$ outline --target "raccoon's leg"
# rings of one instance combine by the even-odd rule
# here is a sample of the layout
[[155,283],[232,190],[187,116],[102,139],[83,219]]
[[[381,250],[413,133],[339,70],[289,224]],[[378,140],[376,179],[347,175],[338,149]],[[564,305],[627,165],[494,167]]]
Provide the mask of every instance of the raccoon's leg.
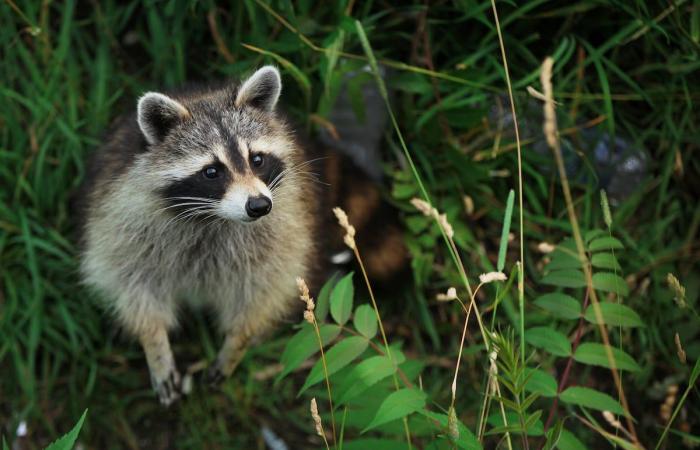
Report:
[[168,329],[173,327],[175,323],[174,309],[171,302],[159,302],[152,295],[142,292],[122,296],[117,303],[117,314],[127,330],[137,337],[143,348],[148,366],[153,387],[161,403],[167,407],[179,398],[181,378],[175,363],[168,336]]
[[139,339],[144,350],[150,374],[152,385],[162,404],[168,406],[180,397],[181,378],[176,366],[173,354],[171,350],[166,327],[161,324],[158,324],[143,332],[139,335]]
[[244,356],[248,346],[251,341],[269,329],[279,315],[279,308],[274,308],[274,302],[270,301],[275,297],[266,293],[259,293],[253,301],[246,302],[246,306],[240,309],[230,309],[230,304],[219,305],[219,326],[225,335],[223,344],[214,363],[208,368],[207,380],[212,384],[217,384],[231,375]]
[[216,385],[220,383],[231,375],[245,354],[251,336],[238,330],[231,329],[226,333],[223,344],[214,363],[209,368],[207,374],[207,381],[211,384]]

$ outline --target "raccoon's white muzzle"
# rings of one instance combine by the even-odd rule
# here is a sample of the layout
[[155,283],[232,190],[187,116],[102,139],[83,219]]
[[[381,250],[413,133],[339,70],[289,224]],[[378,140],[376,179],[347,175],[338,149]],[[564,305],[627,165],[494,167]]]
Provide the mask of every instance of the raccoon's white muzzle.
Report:
[[266,215],[271,211],[273,204],[271,191],[262,181],[255,179],[251,184],[235,184],[228,190],[222,199],[219,206],[219,213],[222,217],[233,220],[244,222],[252,222]]

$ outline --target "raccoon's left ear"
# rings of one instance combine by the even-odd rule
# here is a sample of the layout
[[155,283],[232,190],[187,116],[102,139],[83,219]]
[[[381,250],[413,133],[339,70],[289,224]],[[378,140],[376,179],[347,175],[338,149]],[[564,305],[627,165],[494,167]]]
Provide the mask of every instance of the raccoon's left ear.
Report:
[[258,70],[240,86],[236,96],[235,106],[239,108],[244,105],[248,105],[268,111],[272,111],[278,101],[281,90],[281,80],[279,72],[274,66],[264,66]]
[[153,145],[161,142],[172,128],[180,122],[190,116],[189,111],[179,102],[165,95],[154,92],[148,92],[139,99],[137,109],[137,118],[140,129],[149,144]]

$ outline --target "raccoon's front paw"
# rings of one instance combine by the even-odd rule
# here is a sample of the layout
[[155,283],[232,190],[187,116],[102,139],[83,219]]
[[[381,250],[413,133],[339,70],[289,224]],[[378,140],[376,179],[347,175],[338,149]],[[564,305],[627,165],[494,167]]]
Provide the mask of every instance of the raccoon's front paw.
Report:
[[152,376],[151,380],[152,384],[161,404],[167,407],[177,400],[181,395],[181,377],[177,370],[174,368],[162,377],[158,377]]
[[229,376],[224,373],[222,366],[218,362],[218,361],[208,367],[205,377],[205,381],[208,385],[213,386],[218,386]]

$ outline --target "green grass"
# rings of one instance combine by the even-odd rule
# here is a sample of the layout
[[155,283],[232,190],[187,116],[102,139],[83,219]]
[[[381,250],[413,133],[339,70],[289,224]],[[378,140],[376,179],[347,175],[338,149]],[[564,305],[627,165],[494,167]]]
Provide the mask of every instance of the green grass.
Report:
[[[119,334],[91,294],[77,283],[76,218],[69,199],[83,178],[86,160],[112,118],[135,107],[135,98],[144,91],[194,81],[234,78],[268,61],[282,67],[284,80],[283,105],[297,121],[315,133],[312,115],[327,115],[343,75],[368,64],[354,21],[360,21],[379,63],[391,67],[392,108],[414,166],[437,209],[446,213],[455,230],[455,242],[470,280],[492,269],[498,258],[501,229],[509,189],[517,189],[517,161],[511,123],[485,122],[492,109],[509,110],[503,63],[490,1],[389,2],[244,1],[219,4],[186,0],[154,2],[51,2],[4,0],[0,7],[0,329],[0,433],[12,441],[18,424],[26,420],[29,431],[22,448],[41,448],[71,428],[89,407],[79,440],[95,448],[263,448],[260,429],[264,424],[284,438],[292,449],[316,446],[306,396],[296,398],[306,373],[296,372],[276,385],[262,373],[275,365],[293,329],[286,323],[273,338],[250,352],[233,378],[217,391],[195,382],[195,394],[165,412],[153,398],[141,349]],[[600,128],[647,152],[649,172],[623,201],[612,200],[612,233],[626,248],[616,252],[622,276],[631,280],[631,293],[623,301],[640,315],[646,327],[609,331],[612,343],[632,355],[642,370],[622,377],[641,442],[652,448],[666,425],[657,419],[667,383],[678,383],[684,392],[691,366],[700,356],[700,319],[677,306],[665,280],[673,272],[687,289],[686,302],[698,310],[700,242],[700,163],[698,158],[700,81],[700,5],[697,1],[657,2],[580,1],[575,3],[533,1],[496,2],[522,136],[525,255],[525,321],[527,328],[549,325],[569,337],[577,326],[553,319],[532,303],[542,293],[543,255],[535,249],[541,241],[556,243],[572,234],[552,156],[541,143],[541,105],[526,93],[527,85],[539,89],[539,66],[546,55],[554,55],[554,86],[560,132],[573,149],[565,159],[576,163],[570,178],[578,220],[584,230],[604,227],[597,181],[606,175],[595,171],[582,124],[598,119]],[[387,128],[384,150],[388,195],[401,211],[412,256],[415,284],[378,300],[390,341],[402,341],[404,351],[423,364],[422,378],[433,402],[447,406],[464,315],[456,305],[434,302],[434,295],[462,282],[438,228],[408,204],[420,191],[403,155],[399,135]],[[471,322],[460,374],[460,392],[455,409],[469,429],[476,429],[487,369],[475,322]],[[218,341],[204,314],[195,315],[173,342],[180,364],[214,356]],[[700,405],[695,387],[667,437],[667,448],[682,448],[680,431],[698,434]],[[496,329],[521,329],[517,287],[505,289],[495,317],[484,313]],[[615,395],[608,370],[573,363],[570,379]],[[566,426],[593,448],[604,440],[572,415],[581,411],[560,405],[559,417],[567,416]],[[524,355],[559,378],[566,362],[528,346]],[[508,248],[505,271],[510,274],[519,254],[518,238]],[[674,333],[678,333],[689,359],[684,366],[676,356]],[[489,285],[478,303],[481,311],[494,297]],[[584,326],[585,339],[599,341],[595,328]],[[473,199],[474,213],[465,212],[463,196]],[[351,426],[344,435],[358,435]],[[581,291],[569,291],[580,301]]]

